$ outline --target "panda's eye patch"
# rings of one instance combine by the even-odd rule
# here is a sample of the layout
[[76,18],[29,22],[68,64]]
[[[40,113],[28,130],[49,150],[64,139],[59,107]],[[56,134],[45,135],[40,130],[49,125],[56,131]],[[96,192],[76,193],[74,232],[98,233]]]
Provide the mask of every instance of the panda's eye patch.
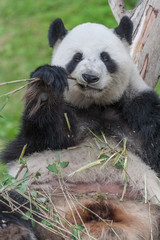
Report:
[[78,53],[80,52],[76,53],[73,57],[73,60],[76,62],[80,62],[82,59],[82,55],[83,57],[82,53]]
[[118,67],[117,63],[113,60],[115,59],[112,59],[110,55],[106,52],[101,52],[100,57],[103,62],[105,65],[107,69],[110,73],[113,73],[117,71]]
[[66,70],[68,74],[70,74],[74,71],[76,67],[82,59],[83,58],[83,54],[79,52],[78,52],[76,53],[75,53],[70,61],[66,66]]
[[108,53],[106,52],[102,52],[101,55],[100,55],[103,62],[106,62],[110,60],[110,57]]

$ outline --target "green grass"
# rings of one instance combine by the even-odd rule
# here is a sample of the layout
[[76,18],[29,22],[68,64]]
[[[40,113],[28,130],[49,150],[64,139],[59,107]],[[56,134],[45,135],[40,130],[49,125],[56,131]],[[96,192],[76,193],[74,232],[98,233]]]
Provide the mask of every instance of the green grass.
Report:
[[[4,1],[0,1],[0,54],[1,58],[0,71],[0,82],[10,81],[20,79],[28,78],[31,72],[40,65],[50,63],[52,50],[48,45],[48,41],[47,37],[49,25],[54,19],[58,17],[62,18],[67,29],[71,29],[78,24],[89,21],[103,24],[109,27],[114,27],[117,25],[112,14],[107,1],[105,0],[75,0],[77,1],[69,0],[27,0],[23,1],[15,0],[6,0]],[[22,98],[23,90],[10,97],[8,102],[4,109],[0,113],[4,118],[0,117],[0,149],[18,133],[20,119],[23,109],[23,103],[21,99]],[[21,85],[15,84],[14,85],[0,86],[0,96],[20,86]],[[132,7],[137,0],[126,1],[128,7]],[[0,107],[1,107],[6,98],[0,98]]]

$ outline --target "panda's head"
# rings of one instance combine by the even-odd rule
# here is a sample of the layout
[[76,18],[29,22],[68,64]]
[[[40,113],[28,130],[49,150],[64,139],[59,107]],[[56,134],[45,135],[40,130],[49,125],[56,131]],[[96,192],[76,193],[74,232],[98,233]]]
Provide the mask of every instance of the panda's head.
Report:
[[118,27],[114,29],[109,29],[103,25],[92,23],[86,23],[78,25],[70,31],[66,30],[61,19],[57,19],[50,25],[49,34],[49,42],[51,47],[54,47],[54,51],[52,59],[52,65],[56,65],[65,68],[68,74],[77,80],[72,80],[68,79],[69,83],[69,91],[66,91],[65,96],[68,102],[79,107],[87,107],[94,103],[103,105],[104,104],[109,104],[118,100],[123,94],[129,83],[132,72],[132,65],[133,65],[128,52],[128,47],[131,43],[132,39],[132,35],[133,25],[131,21],[128,17],[123,17]]

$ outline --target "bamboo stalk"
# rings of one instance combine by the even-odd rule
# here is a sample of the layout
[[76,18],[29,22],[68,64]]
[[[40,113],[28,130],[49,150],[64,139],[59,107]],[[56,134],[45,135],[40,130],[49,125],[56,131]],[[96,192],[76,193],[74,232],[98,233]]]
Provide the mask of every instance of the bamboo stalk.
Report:
[[29,81],[29,82],[35,80],[35,78],[30,78],[32,79],[27,79],[15,80],[13,81],[0,83],[0,86],[2,86],[10,84],[19,83]]
[[40,80],[39,78],[36,79],[18,88],[7,93],[0,96],[1,97],[8,96],[13,94],[21,90],[30,84],[36,82]]

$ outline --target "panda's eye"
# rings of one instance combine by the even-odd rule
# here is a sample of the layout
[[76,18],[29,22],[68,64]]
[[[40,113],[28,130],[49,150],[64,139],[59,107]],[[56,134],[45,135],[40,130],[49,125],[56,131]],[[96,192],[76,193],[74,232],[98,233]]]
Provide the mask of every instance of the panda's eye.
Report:
[[108,53],[106,52],[102,52],[101,55],[100,55],[103,62],[106,62],[110,60],[110,57]]
[[80,62],[82,59],[82,53],[77,53],[73,56],[73,60],[76,62]]

